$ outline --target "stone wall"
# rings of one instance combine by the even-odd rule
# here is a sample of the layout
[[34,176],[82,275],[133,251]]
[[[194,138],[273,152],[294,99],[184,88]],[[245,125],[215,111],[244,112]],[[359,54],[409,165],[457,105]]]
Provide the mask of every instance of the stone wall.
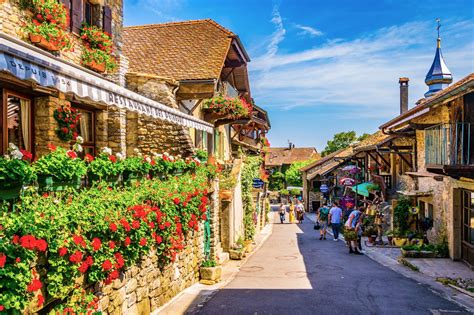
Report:
[[199,266],[203,259],[203,230],[201,225],[201,231],[188,235],[185,247],[177,257],[176,261],[164,267],[160,268],[158,264],[158,257],[153,253],[143,259],[139,265],[130,268],[121,274],[121,277],[108,285],[99,284],[95,286],[96,295],[100,298],[99,302],[100,310],[107,314],[149,314],[169,301],[181,291],[199,281]]

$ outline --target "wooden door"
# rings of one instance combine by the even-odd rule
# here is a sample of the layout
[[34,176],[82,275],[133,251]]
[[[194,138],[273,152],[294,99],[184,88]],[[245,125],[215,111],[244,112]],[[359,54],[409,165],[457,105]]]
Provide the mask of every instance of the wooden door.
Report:
[[472,267],[474,267],[474,191],[463,190],[462,195],[462,253],[461,257],[466,263]]

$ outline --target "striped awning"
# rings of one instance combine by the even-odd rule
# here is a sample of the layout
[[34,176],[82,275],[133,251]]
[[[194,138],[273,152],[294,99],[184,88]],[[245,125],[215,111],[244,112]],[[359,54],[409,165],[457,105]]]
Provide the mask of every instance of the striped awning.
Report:
[[86,98],[96,102],[132,111],[183,126],[213,133],[213,125],[197,118],[133,92],[106,79],[94,73],[62,60],[33,46],[0,33],[0,71],[8,72],[20,79],[33,81],[42,86],[54,88],[65,93],[72,93],[81,98]]

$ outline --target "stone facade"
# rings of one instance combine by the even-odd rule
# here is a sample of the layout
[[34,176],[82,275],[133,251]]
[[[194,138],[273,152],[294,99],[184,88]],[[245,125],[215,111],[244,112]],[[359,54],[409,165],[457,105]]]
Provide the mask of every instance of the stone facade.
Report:
[[127,314],[131,315],[140,314],[149,314],[157,309],[169,301],[181,291],[199,281],[199,268],[203,258],[204,248],[202,224],[200,230],[201,231],[188,235],[185,247],[177,256],[176,261],[160,268],[158,265],[158,257],[153,253],[144,258],[139,265],[131,267],[122,274],[120,278],[108,285],[97,284],[95,288],[95,294],[100,298],[99,302],[100,310],[107,314]]

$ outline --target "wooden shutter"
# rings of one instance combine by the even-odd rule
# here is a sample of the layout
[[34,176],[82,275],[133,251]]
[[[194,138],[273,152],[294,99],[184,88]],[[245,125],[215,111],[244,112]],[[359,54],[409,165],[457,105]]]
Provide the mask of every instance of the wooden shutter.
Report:
[[83,0],[71,0],[71,6],[72,4],[71,13],[71,26],[72,32],[79,34],[81,30],[82,26],[83,18]]
[[110,7],[108,6],[104,6],[103,11],[103,30],[109,34],[112,35],[112,12]]
[[62,2],[69,11],[70,9],[70,2],[72,1],[68,0],[61,0],[61,4]]

